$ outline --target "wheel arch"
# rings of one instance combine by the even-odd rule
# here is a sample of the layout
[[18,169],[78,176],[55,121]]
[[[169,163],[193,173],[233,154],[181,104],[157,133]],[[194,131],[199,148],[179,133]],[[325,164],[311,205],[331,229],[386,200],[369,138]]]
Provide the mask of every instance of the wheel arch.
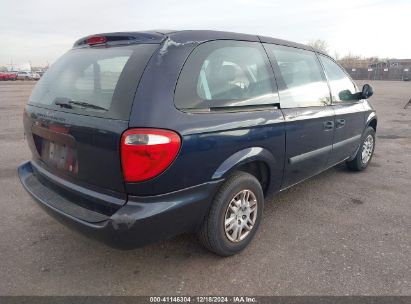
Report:
[[251,147],[239,151],[227,158],[217,169],[213,174],[212,179],[225,179],[235,171],[243,171],[254,175],[259,181],[263,189],[265,196],[275,190],[271,179],[273,170],[281,170],[273,154],[266,149],[261,147]]
[[378,120],[377,116],[375,112],[372,112],[368,115],[364,131],[368,126],[372,127],[376,132],[377,128],[377,124]]
[[[364,130],[363,131],[361,136],[363,137],[368,127],[372,127],[376,133],[377,128],[377,124],[378,120],[377,116],[375,112],[372,112],[368,115]],[[361,146],[361,142],[352,156],[347,159],[347,161],[352,161],[355,157],[355,156],[358,152]]]

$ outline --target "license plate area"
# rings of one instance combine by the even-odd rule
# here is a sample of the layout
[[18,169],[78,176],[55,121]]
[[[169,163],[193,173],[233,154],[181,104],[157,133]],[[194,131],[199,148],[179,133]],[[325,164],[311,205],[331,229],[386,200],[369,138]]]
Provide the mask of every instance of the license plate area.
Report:
[[75,138],[69,134],[69,129],[66,127],[51,125],[44,127],[38,123],[34,123],[32,126],[32,133],[35,146],[41,160],[49,166],[73,174],[78,174],[78,162],[76,144]]
[[76,149],[65,144],[43,139],[42,142],[41,159],[46,163],[51,166],[56,168],[73,174],[77,174],[78,172],[77,152]]

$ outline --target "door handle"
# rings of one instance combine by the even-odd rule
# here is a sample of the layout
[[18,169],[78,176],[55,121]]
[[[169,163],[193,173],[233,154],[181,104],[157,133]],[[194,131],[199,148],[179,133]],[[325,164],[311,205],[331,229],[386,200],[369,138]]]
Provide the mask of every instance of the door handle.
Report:
[[337,119],[336,122],[336,128],[341,128],[345,126],[345,119]]
[[332,130],[334,127],[334,122],[332,121],[327,121],[325,122],[324,123],[324,129],[325,131],[330,130]]

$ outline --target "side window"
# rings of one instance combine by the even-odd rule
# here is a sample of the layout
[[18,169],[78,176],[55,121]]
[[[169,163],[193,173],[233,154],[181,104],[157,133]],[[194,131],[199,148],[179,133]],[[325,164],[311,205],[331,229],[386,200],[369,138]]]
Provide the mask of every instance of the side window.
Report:
[[176,107],[183,110],[204,109],[278,104],[278,95],[273,86],[272,72],[265,52],[260,43],[254,42],[226,41],[211,41],[199,45],[188,58],[181,72],[177,85],[174,99]]
[[308,107],[315,106],[324,106],[330,103],[330,95],[327,83],[323,78],[322,69],[315,53],[314,52],[295,48],[271,44],[265,44],[271,58],[273,58],[277,64],[280,75],[276,75],[279,87],[280,103],[282,108]]
[[331,59],[325,56],[320,55],[321,60],[324,66],[325,72],[329,81],[330,86],[332,95],[333,102],[349,101],[358,100],[353,94],[356,93],[356,88],[352,81],[342,69]]

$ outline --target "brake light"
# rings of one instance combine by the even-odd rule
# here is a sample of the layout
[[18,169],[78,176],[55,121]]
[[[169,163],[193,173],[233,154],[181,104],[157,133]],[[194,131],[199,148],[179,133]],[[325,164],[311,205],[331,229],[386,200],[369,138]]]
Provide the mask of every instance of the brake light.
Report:
[[121,158],[124,180],[127,182],[138,182],[150,179],[165,171],[175,159],[180,148],[181,142],[179,135],[173,131],[158,129],[131,129],[124,132],[121,139]]
[[105,43],[107,42],[107,38],[103,36],[94,36],[92,37],[88,37],[86,41],[88,45],[92,45]]

